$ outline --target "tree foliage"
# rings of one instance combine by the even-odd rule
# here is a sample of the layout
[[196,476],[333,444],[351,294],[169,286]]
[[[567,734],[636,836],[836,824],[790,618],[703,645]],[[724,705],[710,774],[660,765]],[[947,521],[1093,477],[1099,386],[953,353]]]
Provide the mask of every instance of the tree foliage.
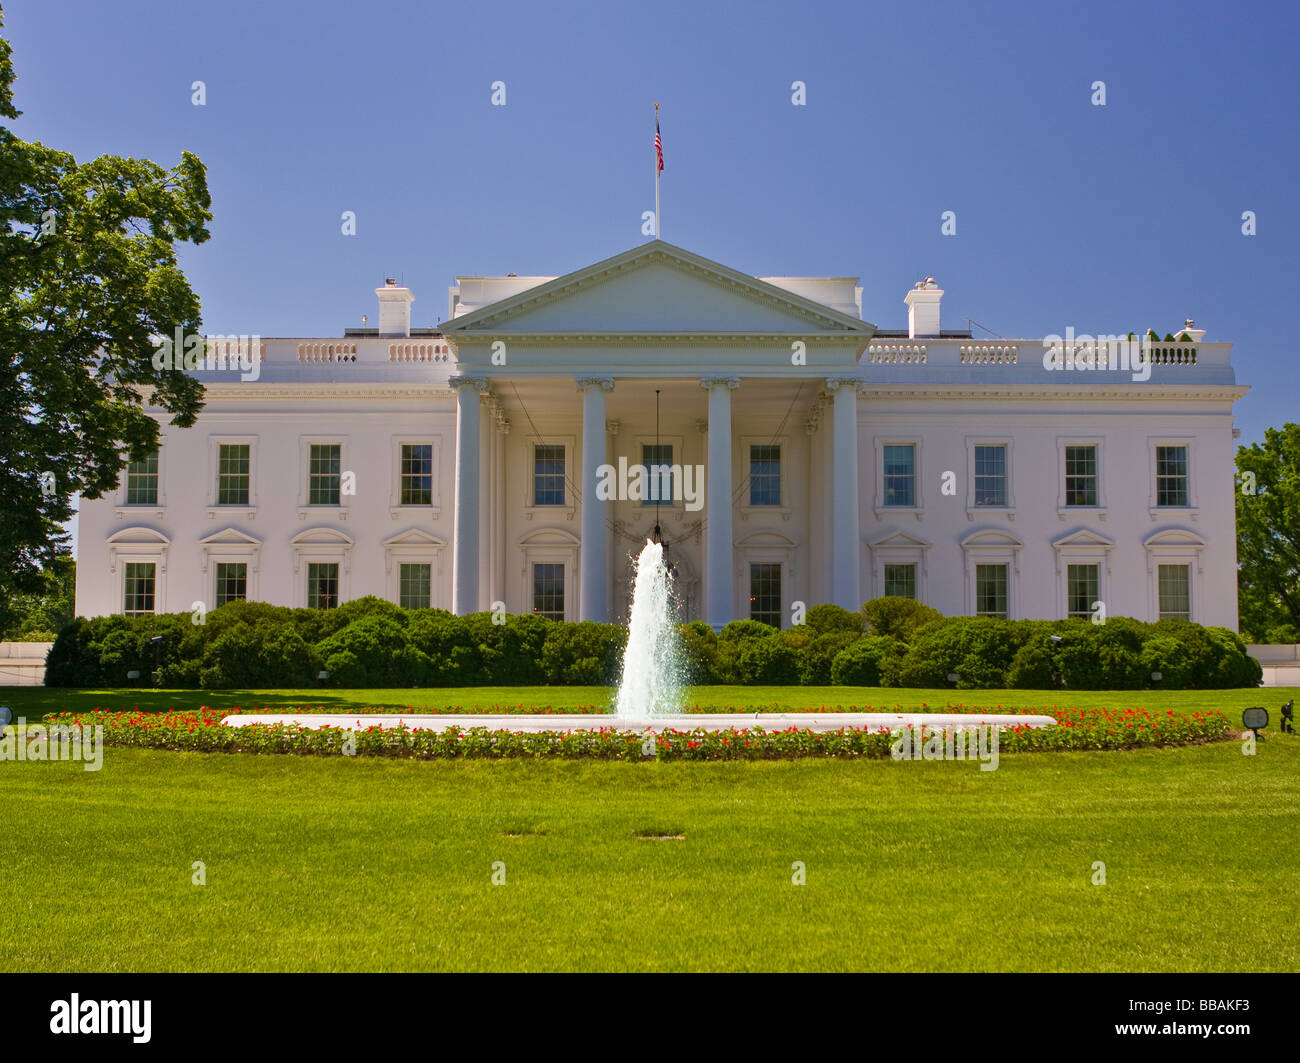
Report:
[[[210,201],[204,164],[188,151],[171,170],[147,160],[105,156],[80,164],[71,154],[21,139],[0,123],[0,611],[14,592],[40,592],[43,572],[66,547],[67,535],[60,527],[70,519],[76,494],[93,499],[116,487],[125,462],[147,456],[158,444],[159,422],[145,410],[145,401],[175,425],[190,426],[202,404],[202,385],[184,372],[155,368],[153,336],[196,335],[200,325],[200,302],[177,263],[176,244],[206,241]],[[13,98],[14,71],[9,43],[0,36],[0,122],[20,116]]]
[[1237,492],[1238,580],[1241,631],[1253,641],[1294,641],[1295,628],[1300,628],[1300,424],[1289,423],[1278,429],[1267,429],[1263,443],[1240,447],[1237,454],[1238,484]]

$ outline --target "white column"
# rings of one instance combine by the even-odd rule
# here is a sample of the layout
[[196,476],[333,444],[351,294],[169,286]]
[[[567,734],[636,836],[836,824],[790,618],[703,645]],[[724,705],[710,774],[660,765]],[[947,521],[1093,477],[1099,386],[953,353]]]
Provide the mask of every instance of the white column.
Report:
[[857,378],[827,379],[827,387],[833,394],[833,415],[832,438],[832,603],[854,611],[860,609],[863,603],[860,570],[860,530],[857,407]]
[[732,517],[732,459],[731,390],[739,386],[739,378],[703,378],[700,385],[708,391],[708,423],[706,485],[707,506],[705,619],[717,631],[735,617],[734,571]]
[[583,423],[581,492],[580,619],[604,622],[608,621],[608,541],[606,533],[607,511],[606,501],[597,497],[597,484],[600,466],[606,462],[606,442],[605,393],[613,389],[614,383],[611,378],[585,377],[576,379],[577,387],[583,394]]
[[460,376],[451,378],[449,383],[457,392],[457,422],[455,468],[455,505],[453,531],[453,572],[452,611],[460,616],[478,610],[479,572],[479,475],[480,394],[486,389],[486,381],[482,378]]

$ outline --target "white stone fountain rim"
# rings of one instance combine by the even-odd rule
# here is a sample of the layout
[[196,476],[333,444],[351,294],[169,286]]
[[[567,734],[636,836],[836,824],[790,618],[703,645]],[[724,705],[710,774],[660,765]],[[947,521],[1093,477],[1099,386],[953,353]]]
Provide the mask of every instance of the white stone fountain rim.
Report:
[[898,731],[905,727],[925,727],[933,730],[982,726],[1039,728],[1055,726],[1057,720],[1047,715],[992,713],[773,713],[683,714],[657,717],[623,718],[610,714],[444,714],[394,713],[372,714],[312,713],[304,714],[237,714],[223,717],[222,726],[284,725],[314,730],[328,727],[349,730],[366,730],[371,728],[421,730],[439,732],[452,728],[467,730],[472,728],[531,733],[545,732],[612,731],[629,732],[754,730],[779,731],[794,729],[824,732],[857,729]]

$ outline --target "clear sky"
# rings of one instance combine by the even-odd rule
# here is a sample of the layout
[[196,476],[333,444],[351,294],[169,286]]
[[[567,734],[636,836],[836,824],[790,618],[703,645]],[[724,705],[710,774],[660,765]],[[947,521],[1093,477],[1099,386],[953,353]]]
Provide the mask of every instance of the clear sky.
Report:
[[[1232,339],[1238,380],[1255,388],[1236,408],[1245,443],[1287,420],[1300,420],[1296,309],[1298,13],[1292,4],[1227,5],[1217,0],[1165,3],[794,2],[468,2],[46,0],[5,3],[5,33],[14,44],[19,135],[89,158],[101,153],[140,155],[170,166],[188,148],[207,163],[213,200],[212,240],[182,253],[210,332],[332,336],[377,314],[373,289],[391,274],[415,291],[414,325],[433,325],[446,314],[446,290],[458,273],[564,273],[641,243],[641,212],[652,208],[653,102],[660,102],[666,167],[662,183],[664,239],[752,274],[860,275],[865,317],[886,329],[906,326],[905,290],[929,274],[942,284],[945,327],[965,327],[967,317],[1005,336],[1176,329],[1190,315],[1211,339]],[[341,235],[341,213],[355,211],[357,236]],[[956,212],[956,236],[940,235],[942,212]],[[806,83],[806,106],[792,105],[792,82]],[[494,81],[506,83],[506,106],[491,105]],[[1257,235],[1241,234],[1245,210],[1255,211]],[[206,105],[191,104],[193,81],[205,82]],[[1092,105],[1094,81],[1105,81],[1106,106]]]

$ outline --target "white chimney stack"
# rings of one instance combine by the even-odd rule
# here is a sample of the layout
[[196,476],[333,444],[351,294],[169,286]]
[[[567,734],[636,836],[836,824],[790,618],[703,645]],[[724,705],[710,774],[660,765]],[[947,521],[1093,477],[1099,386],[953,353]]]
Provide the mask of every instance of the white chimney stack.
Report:
[[410,305],[415,299],[408,288],[398,286],[392,277],[386,279],[385,286],[375,290],[379,300],[378,328],[380,336],[403,337],[410,337]]
[[905,303],[909,309],[909,338],[938,337],[940,333],[940,301],[944,291],[937,286],[934,277],[929,277],[923,282],[918,282],[905,298]]

